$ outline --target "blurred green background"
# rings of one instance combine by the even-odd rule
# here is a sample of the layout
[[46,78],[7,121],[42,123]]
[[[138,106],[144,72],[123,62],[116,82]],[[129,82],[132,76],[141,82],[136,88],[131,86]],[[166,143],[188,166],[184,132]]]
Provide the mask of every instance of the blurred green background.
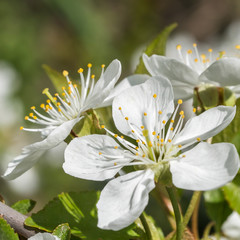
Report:
[[[240,43],[240,0],[232,0],[125,0],[119,1],[103,0],[99,1],[89,0],[42,0],[38,1],[30,0],[1,0],[0,5],[0,105],[1,114],[0,123],[0,175],[4,172],[8,161],[20,153],[22,147],[34,141],[32,134],[20,132],[19,126],[26,125],[23,120],[25,115],[28,114],[32,105],[39,106],[45,99],[41,92],[46,87],[53,89],[51,83],[42,68],[42,64],[46,64],[59,71],[65,69],[69,71],[71,76],[76,77],[78,67],[85,67],[89,61],[96,67],[104,63],[108,65],[115,57],[121,61],[123,69],[121,78],[133,73],[138,58],[145,45],[151,41],[162,29],[173,22],[180,24],[172,37],[186,33],[198,42],[202,42],[203,44],[216,42],[217,46],[230,45],[234,48],[234,44]],[[33,169],[16,180],[7,182],[0,178],[0,193],[9,204],[24,198],[31,198],[39,201],[38,208],[62,191],[77,191],[95,189],[101,189],[104,184],[76,179],[65,174],[61,167],[63,160],[63,146],[46,154]],[[154,214],[153,206],[149,211]],[[224,45],[220,40],[225,40]]]

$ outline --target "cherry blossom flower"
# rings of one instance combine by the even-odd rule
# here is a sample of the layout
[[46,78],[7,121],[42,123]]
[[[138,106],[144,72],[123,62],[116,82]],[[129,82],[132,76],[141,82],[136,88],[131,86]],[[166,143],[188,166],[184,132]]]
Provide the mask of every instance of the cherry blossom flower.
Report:
[[[200,54],[197,48],[197,44],[193,44],[193,50],[189,49],[185,55],[182,51],[182,46],[177,44],[177,49],[179,57],[178,60],[163,56],[157,55],[153,55],[149,57],[145,54],[143,56],[144,63],[149,73],[153,76],[165,76],[171,81],[176,99],[180,98],[187,99],[191,98],[193,95],[193,89],[202,85],[211,86],[227,87],[235,93],[238,97],[240,93],[240,76],[239,72],[240,66],[240,59],[236,57],[225,57],[225,52],[220,52],[219,57],[215,58],[213,56],[213,50],[209,49],[207,54]],[[235,47],[240,50],[240,44]]]
[[[191,190],[208,190],[220,187],[233,179],[239,168],[239,158],[235,146],[229,143],[210,144],[204,141],[220,132],[231,122],[235,115],[236,107],[218,106],[188,120],[183,128],[184,112],[178,110],[182,102],[180,98],[174,110],[174,99],[172,87],[169,81],[163,77],[152,77],[144,83],[127,89],[121,92],[113,101],[113,118],[116,126],[121,133],[131,138],[131,142],[107,129],[102,125],[109,135],[91,135],[73,139],[65,150],[65,160],[63,167],[66,173],[79,178],[100,181],[113,178],[118,172],[122,175],[113,179],[104,187],[97,205],[98,211],[98,227],[105,229],[119,230],[133,223],[140,215],[148,203],[149,192],[155,187],[155,182],[161,181],[163,173],[168,173],[169,179],[176,187]],[[126,166],[134,166],[134,171],[123,175],[120,170]]]
[[[20,129],[31,132],[40,132],[44,140],[32,144],[24,147],[21,154],[15,158],[9,163],[6,171],[3,177],[8,180],[16,178],[32,167],[38,160],[43,153],[61,143],[70,133],[75,124],[83,118],[84,112],[90,109],[94,109],[110,105],[114,96],[114,87],[121,74],[121,64],[118,60],[114,60],[104,72],[104,65],[102,65],[102,72],[99,80],[95,82],[95,75],[91,75],[91,70],[92,64],[88,64],[88,70],[86,78],[84,77],[82,67],[78,71],[80,75],[81,90],[79,92],[77,84],[73,84],[68,75],[68,71],[63,71],[63,74],[66,78],[68,84],[68,88],[62,87],[63,92],[61,97],[57,92],[53,97],[47,88],[42,91],[48,96],[47,104],[41,104],[41,108],[45,111],[45,115],[36,110],[35,106],[31,107],[32,112],[24,119],[40,126],[40,128],[29,128],[21,127]],[[120,92],[122,88],[118,86],[117,91]]]

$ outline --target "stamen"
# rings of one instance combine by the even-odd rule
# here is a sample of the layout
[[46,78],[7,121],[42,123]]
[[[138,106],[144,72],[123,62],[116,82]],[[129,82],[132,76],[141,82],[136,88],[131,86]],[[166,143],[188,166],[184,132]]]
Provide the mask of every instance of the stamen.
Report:
[[157,96],[158,95],[154,94],[153,97],[156,98]]
[[193,112],[195,113],[196,112],[196,108],[193,108]]
[[201,141],[201,140],[198,136],[197,141]]
[[124,117],[126,118],[124,119],[128,121],[130,119],[128,117]]
[[182,99],[179,99],[178,102],[178,104],[182,104],[183,103]]
[[84,69],[83,68],[79,68],[78,71],[78,73],[83,73]]
[[90,63],[88,63],[87,67],[90,68],[92,67],[92,64]]
[[144,116],[147,116],[147,114],[148,113],[144,112]]
[[115,149],[119,148],[117,147],[119,146],[114,146]]
[[63,72],[63,76],[66,77],[67,77],[69,73],[67,72],[69,71],[64,70]]
[[236,45],[235,47],[236,49],[240,50],[240,45]]

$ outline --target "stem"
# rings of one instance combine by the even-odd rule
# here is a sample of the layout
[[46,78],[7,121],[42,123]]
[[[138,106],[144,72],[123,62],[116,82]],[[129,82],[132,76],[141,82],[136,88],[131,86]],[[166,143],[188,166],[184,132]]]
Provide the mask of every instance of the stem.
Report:
[[35,231],[29,230],[24,227],[24,221],[28,217],[20,213],[8,206],[0,202],[0,217],[2,214],[2,216],[15,231],[16,232],[20,235],[26,238],[28,238],[34,235],[35,235]]
[[192,218],[192,231],[195,238],[197,240],[199,239],[198,228],[198,217],[200,202],[201,197],[201,193],[200,192],[198,199],[197,199],[195,207],[193,211]]
[[172,204],[174,211],[176,223],[176,240],[181,240],[182,238],[182,231],[183,233],[182,226],[182,216],[179,207],[176,197],[175,189],[172,186],[171,188],[167,187],[166,188],[167,191]]
[[189,205],[187,210],[183,219],[183,230],[186,227],[193,213],[194,213],[194,215],[193,222],[192,222],[195,227],[194,228],[195,231],[194,232],[195,234],[194,235],[198,240],[198,232],[197,228],[198,222],[197,223],[198,212],[200,200],[201,192],[199,191],[195,191],[192,196],[192,198]]
[[139,218],[140,218],[142,224],[146,233],[147,237],[148,240],[152,240],[153,239],[152,236],[151,231],[149,227],[148,223],[144,214],[145,213],[142,213]]

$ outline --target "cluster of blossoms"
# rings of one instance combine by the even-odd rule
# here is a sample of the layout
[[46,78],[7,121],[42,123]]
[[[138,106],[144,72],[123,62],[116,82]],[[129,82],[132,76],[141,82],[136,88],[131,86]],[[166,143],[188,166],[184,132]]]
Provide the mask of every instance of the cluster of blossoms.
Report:
[[[75,137],[68,145],[65,151],[65,161],[62,167],[66,173],[79,178],[100,181],[111,179],[103,189],[97,206],[98,210],[98,227],[105,229],[119,230],[134,222],[140,215],[148,203],[148,196],[158,182],[171,187],[172,185],[183,189],[203,191],[217,188],[224,185],[235,177],[239,168],[239,157],[234,145],[229,143],[221,143],[211,144],[205,141],[214,136],[228,126],[235,116],[236,106],[219,106],[210,109],[185,121],[185,114],[181,109],[182,99],[190,99],[193,95],[193,89],[203,84],[223,87],[227,86],[237,94],[240,84],[240,76],[238,72],[240,68],[240,59],[223,57],[216,61],[211,58],[212,50],[209,48],[209,59],[204,55],[199,55],[196,45],[194,43],[194,52],[190,49],[184,57],[179,44],[178,48],[180,61],[166,57],[154,55],[150,57],[143,55],[143,59],[147,69],[152,76],[144,75],[135,75],[125,79],[114,88],[115,84],[120,76],[121,68],[119,61],[114,60],[104,72],[104,67],[99,80],[95,83],[93,74],[91,77],[91,65],[88,65],[88,71],[86,81],[83,75],[83,70],[79,69],[81,84],[81,91],[70,80],[66,71],[63,72],[69,85],[68,91],[63,87],[64,95],[62,99],[57,93],[53,98],[48,91],[44,91],[49,98],[46,105],[42,105],[48,116],[41,114],[32,107],[33,113],[25,119],[45,127],[38,129],[23,129],[29,131],[38,131],[46,138],[42,141],[24,147],[22,154],[9,163],[7,170],[3,176],[7,179],[14,179],[30,168],[45,151],[57,145],[67,137],[75,124],[81,120],[87,110],[107,106],[112,103],[112,115],[116,127],[122,135],[114,132],[102,125],[106,132],[106,136],[95,134],[82,137]],[[125,167],[130,167],[127,172]],[[196,112],[195,107],[192,112]],[[195,53],[196,57],[191,56]]]

